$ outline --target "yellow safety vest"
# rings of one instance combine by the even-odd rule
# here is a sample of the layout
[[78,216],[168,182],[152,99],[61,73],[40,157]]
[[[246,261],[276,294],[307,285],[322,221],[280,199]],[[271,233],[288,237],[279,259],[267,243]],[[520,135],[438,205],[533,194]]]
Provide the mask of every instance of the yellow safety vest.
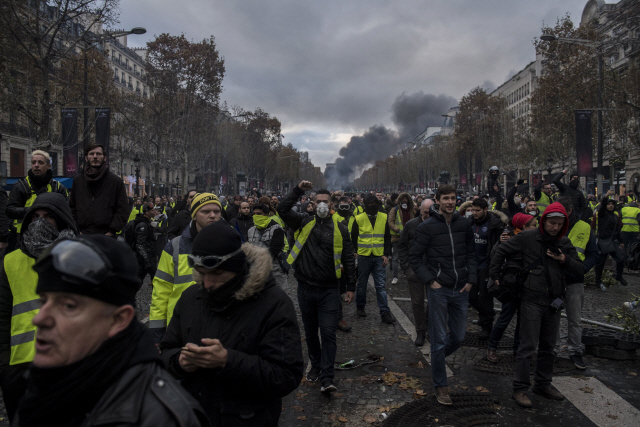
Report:
[[550,198],[548,195],[543,192],[541,192],[541,194],[540,199],[536,200],[536,204],[538,208],[541,217],[544,212],[548,206],[548,205],[552,203]]
[[[594,215],[596,220],[596,226],[595,228],[596,232],[596,236],[598,233],[598,231],[599,217],[596,212]],[[619,214],[617,211],[614,211],[614,213],[618,218]]]
[[[26,177],[25,180],[31,192],[31,196],[29,198],[26,202],[24,207],[27,208],[33,205],[37,197],[37,196],[32,187],[30,183],[29,177]],[[14,226],[16,229],[16,233],[20,233],[23,221],[22,217],[21,219],[14,219]],[[52,192],[52,188],[50,182],[47,186],[47,192]]]
[[387,219],[387,214],[379,212],[376,217],[375,228],[372,226],[367,214],[365,213],[356,216],[356,222],[359,226],[358,245],[358,255],[383,257],[384,251],[384,237]]
[[[181,235],[171,240],[171,247],[167,246],[162,252],[155,276],[153,280],[153,288],[149,319],[149,328],[153,329],[166,328],[171,319],[176,305],[183,291],[195,283],[192,278],[192,269],[188,264],[188,256],[191,252],[192,240],[183,239]],[[171,249],[171,253],[166,250]]]
[[[286,261],[292,266],[299,255],[311,232],[316,223],[316,219],[315,218],[308,223],[300,230],[296,231],[296,240]],[[341,262],[343,246],[343,242],[342,235],[339,229],[339,222],[332,215],[332,219],[334,223],[334,237],[333,241],[334,251],[334,265],[337,279],[340,279],[342,273]]]
[[640,214],[640,208],[636,207],[629,206],[625,206],[621,209],[622,219],[622,232],[639,232],[640,228],[637,219],[637,215]]
[[354,215],[350,215],[348,224],[344,223],[345,218],[340,215],[340,214],[336,212],[336,213],[333,214],[333,218],[340,222],[344,224],[348,227],[349,234],[351,234],[352,227],[354,222],[355,222],[355,217]]
[[[137,208],[134,206],[127,221],[127,223],[134,220],[138,213],[142,213],[143,205],[142,205],[138,208]],[[116,233],[118,235],[122,234],[122,230],[121,230]]]
[[574,225],[569,233],[568,237],[571,242],[574,246],[581,260],[584,261],[585,257],[586,248],[591,234],[591,228],[589,224],[584,221],[578,220]]
[[364,208],[361,206],[357,206],[353,203],[352,202],[353,210],[353,214],[354,216],[359,214],[364,213]]
[[[402,220],[400,212],[400,207],[398,207],[396,213],[395,223],[396,227],[400,230],[400,232],[395,232],[394,230],[390,230],[391,235],[399,235],[401,231],[402,232],[403,228]],[[456,211],[457,211],[459,207],[457,205],[456,207]]]
[[32,362],[35,355],[35,338],[36,326],[31,322],[40,309],[39,297],[36,291],[38,275],[32,268],[35,263],[35,259],[27,255],[21,250],[15,250],[4,257],[4,266],[13,297],[13,304],[11,322],[11,333],[10,344],[11,348],[10,365]]

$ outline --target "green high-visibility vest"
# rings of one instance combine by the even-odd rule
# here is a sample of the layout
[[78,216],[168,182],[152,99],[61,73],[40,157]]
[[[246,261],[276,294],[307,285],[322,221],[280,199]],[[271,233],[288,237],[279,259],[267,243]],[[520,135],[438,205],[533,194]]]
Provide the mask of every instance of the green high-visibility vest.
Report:
[[[401,231],[398,232],[396,232],[392,230],[389,231],[393,235],[398,235],[402,232],[403,228],[403,225],[400,211],[400,207],[398,207],[396,213],[395,224],[397,228]],[[456,210],[458,210],[458,206],[456,206]]]
[[11,321],[10,356],[10,365],[32,362],[35,356],[35,340],[36,326],[31,322],[40,309],[39,297],[36,291],[38,275],[32,268],[35,263],[35,259],[27,255],[21,250],[16,250],[5,256],[4,267],[13,297],[13,304]]
[[[26,177],[25,180],[31,192],[31,196],[29,198],[26,202],[24,207],[27,208],[33,205],[37,197],[37,196],[32,187],[30,183],[29,177]],[[23,221],[23,219],[14,219],[14,226],[16,229],[16,233],[20,233]],[[47,186],[47,192],[52,192],[52,187],[50,183]]]
[[384,252],[384,237],[387,218],[387,214],[379,212],[376,218],[375,227],[371,225],[371,222],[367,214],[363,214],[357,215],[355,220],[359,227],[358,244],[358,255],[369,256],[383,256]]
[[621,209],[622,219],[622,232],[639,232],[640,228],[637,219],[637,215],[640,214],[640,208],[626,205]]
[[355,215],[350,215],[349,218],[348,225],[344,222],[346,218],[341,216],[341,215],[337,212],[333,214],[333,218],[340,222],[344,224],[348,227],[349,235],[351,232],[353,224],[355,221]]
[[540,215],[542,215],[548,206],[548,205],[552,203],[552,202],[549,196],[543,192],[541,192],[541,194],[540,199],[536,200],[536,204],[538,208]]
[[[287,261],[292,266],[299,255],[311,232],[316,223],[316,219],[314,219],[305,225],[302,229],[297,231],[295,236],[296,240],[288,256]],[[333,241],[334,253],[334,264],[336,276],[339,280],[341,278],[342,268],[341,260],[343,247],[343,242],[342,235],[339,229],[339,223],[334,216],[332,218],[334,225],[334,237]]]
[[589,224],[584,221],[578,220],[574,225],[569,233],[568,237],[571,242],[574,246],[581,260],[584,261],[585,257],[586,248],[591,234],[591,228]]

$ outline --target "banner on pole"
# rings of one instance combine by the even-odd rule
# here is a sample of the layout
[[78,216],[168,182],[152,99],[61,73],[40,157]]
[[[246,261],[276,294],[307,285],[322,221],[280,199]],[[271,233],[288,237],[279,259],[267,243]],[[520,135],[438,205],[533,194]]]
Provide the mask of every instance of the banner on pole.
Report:
[[62,108],[61,111],[63,156],[63,165],[64,169],[63,174],[65,177],[74,178],[78,173],[78,116],[77,109],[73,108]]
[[96,143],[102,145],[104,148],[104,153],[108,161],[109,157],[109,150],[110,128],[110,108],[95,108],[95,121]]
[[578,174],[582,177],[589,177],[593,175],[592,139],[591,124],[591,110],[575,110],[576,130],[576,148],[577,168]]
[[468,182],[468,176],[466,158],[461,153],[458,160],[459,170],[459,184],[462,186],[467,186]]

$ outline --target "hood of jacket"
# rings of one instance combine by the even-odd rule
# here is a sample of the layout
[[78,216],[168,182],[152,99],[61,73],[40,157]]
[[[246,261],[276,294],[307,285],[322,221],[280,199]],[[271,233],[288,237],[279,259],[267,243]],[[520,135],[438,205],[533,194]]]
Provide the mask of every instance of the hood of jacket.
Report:
[[559,202],[554,202],[549,205],[545,210],[541,218],[539,226],[540,233],[544,234],[544,223],[548,215],[552,213],[561,213],[565,218],[562,229],[555,239],[559,240],[566,235],[569,228],[569,219],[565,209]]
[[[76,234],[78,234],[78,229],[73,217],[69,204],[64,196],[60,193],[49,192],[38,195],[34,203],[26,212],[23,224],[30,224],[35,211],[39,209],[45,209],[51,213],[56,219],[58,229],[63,230],[69,228]],[[29,228],[26,226],[21,229],[20,235]]]
[[460,205],[458,209],[462,216],[466,211],[466,210],[472,206],[472,201],[466,201]]
[[402,192],[404,193],[400,193],[400,194],[396,200],[398,201],[397,205],[400,206],[399,200],[400,201],[403,197],[407,199],[408,199],[408,206],[407,210],[411,212],[412,212],[413,208],[414,208],[415,204],[412,198],[411,199],[411,195],[406,192]]
[[507,215],[502,212],[498,210],[491,210],[493,211],[488,211],[489,216],[490,214],[491,220],[491,228],[498,227],[503,227],[509,224],[509,219]]

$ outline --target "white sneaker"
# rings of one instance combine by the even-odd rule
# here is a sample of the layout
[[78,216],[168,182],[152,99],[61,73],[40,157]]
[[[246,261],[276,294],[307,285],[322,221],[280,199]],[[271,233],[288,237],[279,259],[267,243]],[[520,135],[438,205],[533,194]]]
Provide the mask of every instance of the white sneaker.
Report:
[[599,284],[601,291],[605,292],[607,288],[606,287],[603,283],[600,283],[600,286]]
[[398,282],[398,278],[393,278],[391,284],[397,284]]

